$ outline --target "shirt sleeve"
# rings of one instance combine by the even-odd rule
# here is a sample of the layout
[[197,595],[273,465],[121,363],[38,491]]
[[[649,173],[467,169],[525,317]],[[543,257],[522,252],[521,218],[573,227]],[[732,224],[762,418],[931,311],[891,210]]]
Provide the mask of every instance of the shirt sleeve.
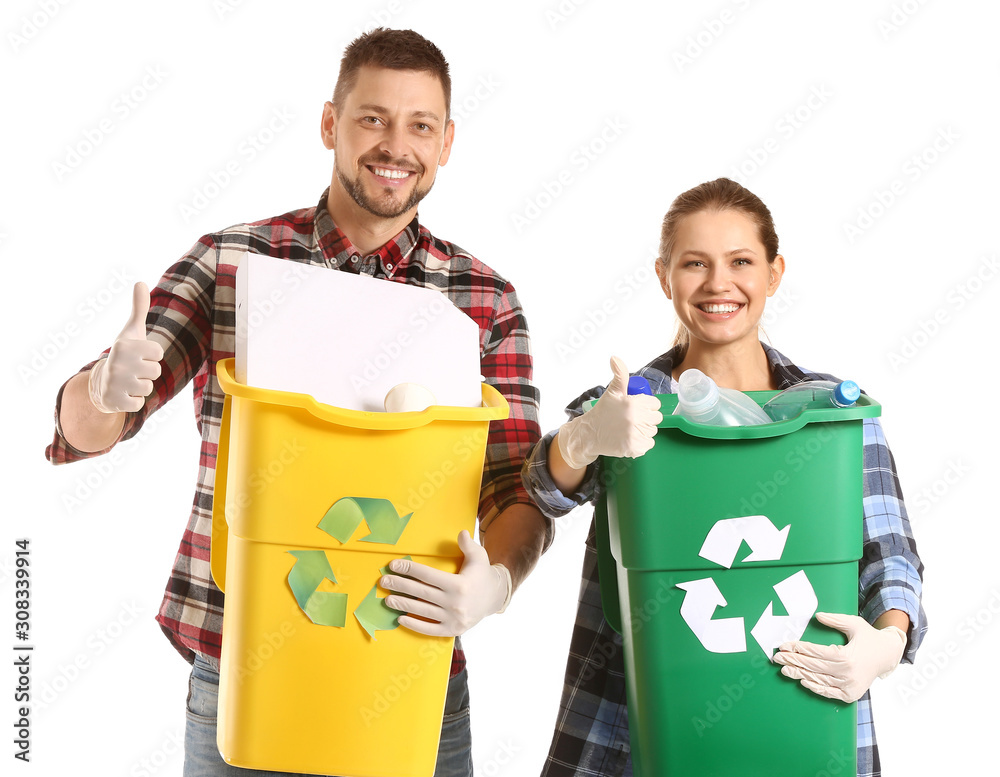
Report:
[[[538,419],[539,392],[532,382],[532,360],[527,323],[513,287],[508,282],[499,295],[492,323],[481,357],[482,374],[486,382],[496,388],[509,404],[509,418],[491,423],[487,442],[486,457],[478,511],[481,529],[485,530],[500,513],[516,503],[534,504],[521,482],[519,473],[524,459],[531,447],[541,437]],[[546,531],[545,547],[551,542],[553,530],[551,522]]]
[[[594,500],[600,494],[600,467],[598,461],[588,465],[582,482],[575,493],[571,495],[564,494],[555,483],[548,468],[548,459],[550,447],[558,431],[558,429],[547,434],[535,444],[522,466],[521,475],[524,486],[543,514],[551,518],[558,518],[568,513],[577,507]],[[597,399],[604,393],[605,387],[599,386],[586,392],[571,402],[566,408],[567,416],[572,419],[584,413],[584,404],[590,400]]]
[[[190,380],[198,375],[211,351],[212,311],[217,253],[214,242],[210,237],[203,237],[187,255],[167,270],[150,294],[150,308],[146,321],[147,339],[159,342],[164,350],[161,376],[153,382],[153,390],[139,411],[127,414],[122,431],[115,443],[102,451],[82,452],[68,443],[63,435],[59,420],[64,384],[58,392],[55,411],[55,431],[52,443],[46,449],[46,457],[52,464],[63,464],[104,454],[122,440],[129,439],[139,432],[147,417],[175,395]],[[81,372],[90,371],[96,360],[82,367]],[[196,390],[196,404],[201,393]],[[105,359],[110,348],[100,357]]]
[[927,630],[926,616],[921,603],[923,565],[918,555],[891,452],[888,446],[879,419],[864,420],[863,553],[860,564],[859,587],[859,613],[871,623],[887,611],[894,608],[907,613],[910,623],[907,645],[903,660],[911,664]]

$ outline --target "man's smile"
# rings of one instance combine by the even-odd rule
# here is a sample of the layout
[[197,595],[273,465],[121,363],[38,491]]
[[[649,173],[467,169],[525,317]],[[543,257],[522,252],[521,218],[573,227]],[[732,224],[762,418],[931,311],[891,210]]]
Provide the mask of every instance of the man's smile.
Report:
[[370,165],[365,165],[371,172],[378,177],[390,180],[400,180],[405,179],[415,174],[414,171]]

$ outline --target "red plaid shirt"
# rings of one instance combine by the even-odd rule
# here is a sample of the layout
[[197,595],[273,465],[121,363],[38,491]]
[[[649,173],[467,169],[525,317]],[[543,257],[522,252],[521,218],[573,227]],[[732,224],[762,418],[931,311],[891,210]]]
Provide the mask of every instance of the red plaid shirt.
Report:
[[[363,273],[390,281],[438,289],[477,323],[481,332],[481,369],[486,381],[497,388],[510,404],[509,419],[491,424],[478,515],[483,530],[501,512],[516,503],[533,504],[519,479],[522,461],[539,436],[537,389],[531,384],[532,366],[527,326],[512,284],[458,247],[436,238],[415,219],[394,239],[369,256],[362,256],[329,217],[325,191],[317,206],[251,224],[241,224],[201,238],[184,258],[168,269],[152,292],[146,332],[163,346],[162,374],[141,411],[129,413],[119,441],[134,436],[147,418],[193,379],[195,415],[201,436],[200,465],[193,507],[157,618],[172,644],[191,662],[196,652],[217,664],[220,654],[224,594],[216,587],[210,572],[210,545],[216,458],[224,396],[215,377],[216,362],[235,355],[235,275],[241,256],[247,251],[298,262]],[[56,434],[45,456],[56,465],[108,452],[83,453],[68,445],[58,425],[61,389],[56,405]],[[465,662],[459,647],[453,659],[453,675]]]

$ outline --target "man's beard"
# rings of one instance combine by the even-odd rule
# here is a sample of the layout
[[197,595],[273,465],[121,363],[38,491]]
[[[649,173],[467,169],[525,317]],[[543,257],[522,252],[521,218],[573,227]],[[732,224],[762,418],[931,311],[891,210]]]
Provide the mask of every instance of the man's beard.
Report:
[[[372,197],[367,194],[360,180],[360,175],[353,181],[346,176],[335,162],[336,175],[342,186],[359,207],[372,214],[382,218],[391,219],[399,217],[412,209],[429,193],[433,183],[425,189],[414,187],[409,196],[404,202],[400,203],[390,194],[379,197]],[[363,166],[384,164],[389,167],[397,167],[402,169],[413,170],[410,167],[387,160],[362,159],[358,163]],[[414,171],[419,175],[421,171]]]

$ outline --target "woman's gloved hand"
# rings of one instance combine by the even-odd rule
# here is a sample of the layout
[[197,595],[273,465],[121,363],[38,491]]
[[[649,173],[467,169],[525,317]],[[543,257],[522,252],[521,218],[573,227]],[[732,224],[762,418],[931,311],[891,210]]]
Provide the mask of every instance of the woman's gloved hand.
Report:
[[606,390],[591,409],[561,426],[556,437],[560,453],[567,464],[574,469],[583,469],[600,456],[637,458],[653,447],[657,426],[662,420],[659,400],[656,396],[640,394],[632,395],[627,394],[629,373],[623,361],[617,357],[611,357],[611,366],[614,376]]
[[862,697],[877,677],[887,677],[900,662],[908,637],[900,628],[893,626],[877,629],[859,616],[839,614],[816,613],[817,620],[844,633],[850,641],[845,645],[823,645],[799,641],[782,644],[772,660],[783,666],[781,673],[787,677],[800,681],[802,686],[819,695],[849,703]]

